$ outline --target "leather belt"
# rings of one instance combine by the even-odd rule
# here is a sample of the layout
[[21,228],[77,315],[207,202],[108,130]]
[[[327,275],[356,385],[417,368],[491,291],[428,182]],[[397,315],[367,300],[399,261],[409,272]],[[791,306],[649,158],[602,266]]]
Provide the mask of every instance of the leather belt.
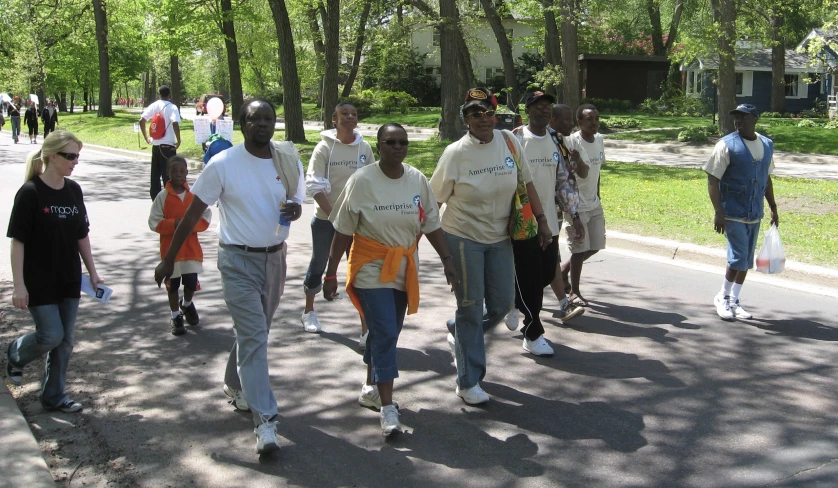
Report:
[[277,251],[282,249],[285,243],[284,242],[277,245],[266,247],[252,247],[244,245],[232,244],[221,244],[222,247],[232,247],[243,250],[246,252],[263,253],[273,253]]

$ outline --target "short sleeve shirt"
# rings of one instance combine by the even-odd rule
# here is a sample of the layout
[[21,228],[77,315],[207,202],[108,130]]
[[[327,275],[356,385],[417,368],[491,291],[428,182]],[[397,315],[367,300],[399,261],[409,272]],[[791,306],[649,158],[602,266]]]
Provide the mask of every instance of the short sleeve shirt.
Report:
[[588,211],[593,210],[601,205],[600,199],[598,193],[598,187],[602,165],[605,161],[603,139],[600,133],[594,134],[594,141],[589,143],[583,139],[580,130],[565,138],[565,143],[569,149],[574,149],[578,151],[582,159],[590,168],[587,178],[583,178],[577,174],[576,178],[579,195],[579,202],[578,211]]
[[508,224],[513,199],[517,186],[517,171],[513,157],[504,139],[504,132],[515,148],[521,166],[524,182],[529,183],[533,181],[526,155],[519,141],[511,132],[494,130],[492,141],[484,145],[469,133],[446,148],[429,182],[438,202],[447,204],[441,219],[442,228],[445,232],[485,244],[493,244],[508,238]]
[[[337,200],[330,218],[337,232],[348,235],[356,234],[372,239],[389,247],[412,247],[420,232],[427,234],[440,228],[438,206],[426,177],[418,169],[403,163],[404,173],[399,179],[392,179],[385,175],[377,162],[358,170],[349,180]],[[357,274],[354,286],[358,288],[394,288],[404,291],[407,260],[403,259],[395,282],[381,283],[380,277],[383,260],[375,260],[361,268]],[[414,257],[418,265],[418,250]]]
[[[362,139],[351,145],[344,144],[333,139],[319,142],[313,151],[309,164],[308,174],[329,180],[331,191],[326,196],[329,204],[333,207],[350,176],[359,169],[376,161],[370,145]],[[328,216],[316,201],[315,215],[318,219],[327,220]],[[358,133],[358,138],[362,137]]]
[[[713,176],[719,179],[723,177],[730,163],[729,151],[726,143],[721,139],[714,147],[713,152],[704,167],[704,171]],[[762,160],[764,153],[764,147],[761,140],[758,136],[757,139],[753,141],[742,139],[754,159]],[[774,170],[774,163],[773,156],[769,166],[769,175],[773,174]]]
[[63,188],[56,190],[48,186],[38,176],[21,186],[16,195],[7,233],[7,237],[16,239],[24,244],[23,278],[29,294],[29,306],[35,306],[59,303],[63,298],[80,298],[81,264],[78,241],[88,236],[89,225],[81,187],[74,181],[66,178]]
[[553,211],[556,207],[555,196],[558,164],[561,156],[558,149],[549,134],[542,136],[536,136],[526,126],[522,130],[523,145],[529,164],[534,186],[536,190],[551,232],[555,237],[560,231],[560,224],[557,211]]
[[156,113],[161,112],[166,122],[166,133],[162,139],[153,140],[153,145],[175,145],[176,139],[172,123],[181,123],[181,117],[178,107],[171,102],[164,100],[157,100],[144,109],[141,117],[148,122]]

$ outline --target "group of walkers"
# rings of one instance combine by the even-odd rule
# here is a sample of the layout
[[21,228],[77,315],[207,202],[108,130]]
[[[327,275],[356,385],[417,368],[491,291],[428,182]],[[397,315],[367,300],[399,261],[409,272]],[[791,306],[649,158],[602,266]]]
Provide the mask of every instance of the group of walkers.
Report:
[[[208,229],[213,203],[219,206],[218,267],[235,334],[224,375],[223,390],[235,409],[252,412],[258,454],[277,450],[277,403],[269,381],[268,333],[285,287],[290,226],[301,217],[305,196],[313,198],[317,209],[311,223],[312,253],[303,286],[305,306],[301,321],[304,331],[314,333],[323,329],[315,311],[315,298],[320,291],[328,302],[339,298],[337,270],[344,255],[348,256],[346,294],[359,313],[366,374],[358,402],[377,411],[384,436],[401,431],[397,404],[393,399],[397,369],[397,343],[406,315],[418,311],[420,295],[418,244],[425,235],[439,257],[441,271],[456,297],[456,312],[446,325],[457,368],[456,394],[471,406],[491,401],[480,385],[488,370],[483,334],[502,321],[515,331],[523,314],[523,350],[542,357],[554,354],[540,319],[544,288],[549,284],[560,303],[559,318],[565,322],[581,315],[589,302],[580,294],[583,262],[605,247],[605,219],[599,195],[600,170],[605,159],[596,106],[585,104],[575,110],[576,134],[572,109],[539,90],[526,98],[527,125],[510,132],[495,129],[497,101],[489,89],[469,89],[460,113],[468,134],[446,147],[430,180],[409,164],[407,130],[395,122],[379,128],[374,149],[357,133],[357,110],[349,103],[338,104],[331,118],[335,128],[323,132],[305,173],[293,143],[273,143],[277,109],[268,100],[252,99],[244,104],[238,119],[245,141],[214,156],[190,189],[186,181],[188,169],[184,158],[158,150],[152,157],[152,206],[148,225],[161,236],[161,259],[153,275],[159,286],[166,283],[173,335],[181,335],[199,320],[194,300],[203,257],[196,233]],[[49,355],[40,399],[45,408],[73,412],[82,409],[63,392],[81,280],[79,255],[88,269],[93,286],[103,282],[93,264],[81,188],[69,178],[83,145],[70,132],[56,131],[28,161],[26,182],[16,197],[10,227],[15,306],[30,309],[37,330],[12,342],[7,351],[7,376],[14,385],[22,381],[22,366],[43,354]],[[733,168],[753,145],[734,145],[717,147],[708,170],[717,229],[743,218],[728,213],[730,198],[718,192],[731,177],[724,168]],[[162,138],[148,138],[180,145],[179,115],[168,112],[168,88],[160,88],[161,101],[144,112],[141,127],[145,136],[145,120],[166,125]],[[776,222],[776,206],[770,186],[770,147],[752,161],[769,180],[754,191],[766,193]],[[735,258],[729,258],[729,279],[742,287],[741,239],[728,236]],[[563,220],[571,254],[564,260],[560,258],[558,239]],[[739,313],[726,282],[724,296],[732,315]],[[35,255],[56,260],[52,268],[33,261]],[[755,223],[747,221],[742,231],[750,237]],[[753,140],[747,127],[737,123],[745,139]],[[735,208],[756,219],[758,210]]]
[[[43,124],[43,137],[45,138],[51,132],[55,130],[58,120],[58,111],[54,100],[48,100],[45,106],[41,109],[38,108],[37,104],[30,100],[21,100],[19,96],[14,96],[11,102],[5,103],[3,107],[0,107],[0,112],[4,111],[11,124],[12,138],[15,144],[19,142],[21,131],[21,117],[23,117],[23,122],[27,127],[30,144],[38,144],[37,140],[39,128],[39,119]],[[1,112],[0,115],[0,130],[4,126],[5,120]]]

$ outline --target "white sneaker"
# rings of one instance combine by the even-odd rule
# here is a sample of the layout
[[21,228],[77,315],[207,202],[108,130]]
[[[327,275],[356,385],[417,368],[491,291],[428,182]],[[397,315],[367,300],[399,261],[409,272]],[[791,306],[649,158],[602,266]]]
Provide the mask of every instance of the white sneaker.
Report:
[[366,332],[360,335],[359,340],[359,347],[362,351],[366,349],[366,345],[368,336],[369,335],[369,331]]
[[449,333],[447,337],[447,341],[450,348],[453,354],[456,354],[456,340],[453,334]]
[[236,390],[229,387],[225,384],[223,387],[223,390],[226,396],[231,399],[227,402],[235,407],[235,409],[243,411],[250,411],[249,406],[241,390]]
[[506,316],[504,320],[505,325],[510,331],[514,331],[518,329],[519,325],[519,311],[516,309],[512,309]]
[[488,402],[490,399],[489,395],[484,391],[482,389],[478,383],[476,385],[466,390],[460,390],[459,385],[456,389],[456,394],[462,398],[467,404],[476,405]]
[[279,449],[279,445],[277,437],[276,428],[278,422],[274,421],[265,421],[254,429],[257,439],[257,445],[256,449],[258,454],[270,453]]
[[394,433],[399,433],[403,432],[402,426],[400,424],[398,411],[394,405],[389,405],[381,408],[380,415],[380,423],[382,430],[382,434],[387,437]]
[[[377,385],[368,385],[364,384],[358,401],[361,406],[379,411],[382,407],[380,395]],[[392,403],[398,411],[399,407],[397,402],[393,401]]]
[[306,332],[313,333],[317,333],[321,331],[321,326],[319,322],[315,311],[311,311],[311,312],[303,314],[301,318],[302,325],[303,325]]
[[738,318],[749,319],[753,317],[751,313],[747,312],[741,305],[739,299],[735,299],[731,296],[729,303],[729,307],[734,317]]
[[724,320],[732,320],[734,316],[730,306],[730,296],[723,296],[720,291],[714,298],[714,304],[716,308],[717,314]]
[[525,337],[523,340],[523,349],[535,355],[540,356],[550,356],[554,354],[554,350],[547,342],[543,335],[542,335],[532,342]]

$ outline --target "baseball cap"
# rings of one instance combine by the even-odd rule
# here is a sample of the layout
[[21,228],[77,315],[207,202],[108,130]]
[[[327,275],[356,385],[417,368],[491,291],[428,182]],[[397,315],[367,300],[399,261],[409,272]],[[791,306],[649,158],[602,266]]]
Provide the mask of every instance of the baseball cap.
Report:
[[488,110],[495,110],[497,106],[497,100],[489,89],[480,87],[474,88],[468,90],[462,110],[464,111],[470,107],[475,106],[480,106]]
[[757,108],[751,104],[739,104],[735,109],[730,111],[729,114],[732,115],[736,113],[740,113],[751,114],[759,118],[759,113]]
[[545,99],[549,100],[551,104],[556,102],[555,97],[548,93],[540,91],[535,91],[528,95],[525,102],[525,107],[529,108],[529,106],[533,104],[542,99]]

